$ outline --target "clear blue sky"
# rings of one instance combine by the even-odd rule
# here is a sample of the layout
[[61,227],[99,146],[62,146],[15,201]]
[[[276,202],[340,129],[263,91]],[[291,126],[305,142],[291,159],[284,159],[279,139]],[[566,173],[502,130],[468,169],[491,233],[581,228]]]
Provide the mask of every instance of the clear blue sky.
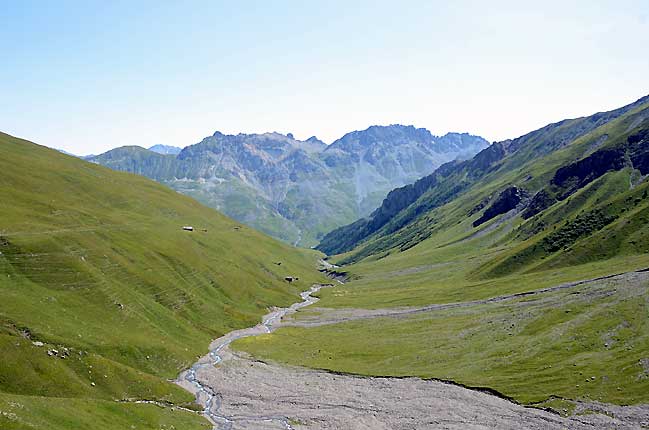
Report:
[[296,1],[177,1],[104,1],[58,2],[4,1],[0,9],[0,130],[44,144],[80,154],[95,153],[120,145],[190,145],[217,130],[228,133],[273,131],[292,132],[300,139],[315,135],[329,142],[349,131],[375,124],[405,123],[428,128],[433,132],[468,131],[495,140],[514,137],[554,121],[618,107],[649,93],[649,0],[586,1]]

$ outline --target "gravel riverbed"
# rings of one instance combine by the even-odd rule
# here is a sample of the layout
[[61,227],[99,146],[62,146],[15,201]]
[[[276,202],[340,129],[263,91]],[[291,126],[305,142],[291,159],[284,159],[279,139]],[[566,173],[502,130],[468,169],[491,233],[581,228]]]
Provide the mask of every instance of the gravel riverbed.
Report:
[[[255,327],[234,331],[212,342],[209,354],[200,359],[193,367],[180,375],[177,383],[195,394],[199,403],[204,407],[204,413],[217,430],[280,429],[359,429],[548,429],[642,429],[649,420],[649,407],[644,405],[633,407],[618,407],[612,412],[607,404],[588,408],[592,413],[565,418],[548,411],[523,406],[489,393],[440,381],[409,378],[359,377],[259,361],[243,353],[233,352],[228,346],[236,339],[268,333],[281,326],[281,319],[318,300],[310,295],[327,285],[317,285],[302,294],[303,301],[286,308],[273,310]],[[400,309],[381,312],[373,311],[359,315],[321,315],[322,321],[302,321],[296,325],[315,325],[332,323],[359,318],[368,318],[394,313],[410,313],[414,309]],[[643,271],[625,275],[645,278],[649,274]],[[514,299],[517,295],[486,300],[490,302]],[[576,287],[576,283],[561,285],[550,290]],[[435,306],[425,309],[415,309],[415,312],[435,311]]]

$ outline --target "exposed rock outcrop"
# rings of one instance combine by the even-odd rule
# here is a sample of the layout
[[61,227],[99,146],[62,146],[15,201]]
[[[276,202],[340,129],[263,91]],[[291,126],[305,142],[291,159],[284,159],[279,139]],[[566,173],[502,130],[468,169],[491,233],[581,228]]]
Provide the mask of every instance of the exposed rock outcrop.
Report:
[[166,145],[158,144],[157,144],[148,148],[149,150],[160,154],[167,155],[175,155],[179,153],[183,149],[178,147]]
[[534,195],[521,215],[524,219],[528,219],[546,209],[556,202],[556,200],[547,190],[543,189]]
[[[495,168],[506,154],[504,147],[501,143],[495,143],[481,151],[472,160],[460,161],[455,160],[442,165],[431,174],[418,180],[412,184],[390,191],[380,207],[373,212],[368,218],[359,220],[347,226],[342,227],[327,234],[316,248],[328,254],[344,252],[351,249],[365,238],[382,229],[389,233],[395,231],[410,222],[423,212],[439,206],[449,201],[465,189],[472,181],[483,176]],[[426,198],[427,193],[434,191],[436,195]],[[396,214],[403,214],[397,218]]]
[[619,170],[623,168],[625,164],[625,147],[618,147],[610,149],[602,149],[595,152],[589,156],[578,161],[570,164],[557,170],[550,184],[563,188],[562,192],[558,194],[557,199],[562,200],[579,189],[611,170]]
[[608,172],[620,170],[627,166],[637,169],[643,174],[649,173],[649,129],[643,129],[638,132],[628,136],[626,143],[613,147],[600,149],[581,159],[558,169],[550,182],[549,186],[536,193],[529,203],[522,215],[525,220],[541,212],[555,203],[565,199],[590,183]]
[[497,216],[516,208],[527,196],[527,192],[524,190],[515,186],[511,186],[502,191],[492,204],[484,212],[482,216],[473,222],[473,226],[476,227],[492,219]]
[[[535,195],[524,214],[528,218],[552,205],[559,196],[563,198],[609,171],[631,165],[642,172],[649,172],[649,159],[642,144],[647,136],[636,129],[646,129],[642,124],[648,117],[643,107],[649,100],[649,95],[621,108],[584,117],[566,120],[551,124],[517,138],[495,143],[469,160],[444,164],[434,173],[409,186],[402,187],[389,193],[382,206],[368,217],[337,229],[324,236],[317,248],[328,254],[335,254],[352,251],[341,260],[348,264],[371,255],[388,255],[389,250],[404,250],[416,245],[427,238],[446,219],[434,210],[452,201],[471,189],[477,191],[473,198],[476,206],[462,209],[470,216],[484,209],[487,204],[479,191],[482,181],[489,182],[495,178],[504,179],[501,172],[520,172],[523,176],[513,179],[530,191],[544,190]],[[613,152],[597,152],[585,161],[577,161],[556,172],[555,183],[541,183],[537,172],[529,171],[529,164],[582,138],[587,140],[580,149],[590,151],[596,150]],[[632,118],[619,129],[604,129],[599,133],[593,131],[621,117]],[[620,142],[620,133],[631,133],[629,145],[620,151],[611,146]],[[548,173],[542,166],[538,170]]]

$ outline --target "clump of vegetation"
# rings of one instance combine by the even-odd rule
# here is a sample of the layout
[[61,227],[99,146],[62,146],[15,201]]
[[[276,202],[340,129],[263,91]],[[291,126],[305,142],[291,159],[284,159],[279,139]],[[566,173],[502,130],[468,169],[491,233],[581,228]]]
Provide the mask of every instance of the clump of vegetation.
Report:
[[543,239],[540,244],[546,253],[552,253],[568,247],[573,244],[579,239],[599,230],[617,219],[617,215],[610,215],[600,209],[596,209],[587,213],[579,215],[572,221],[567,220],[564,226],[552,232]]

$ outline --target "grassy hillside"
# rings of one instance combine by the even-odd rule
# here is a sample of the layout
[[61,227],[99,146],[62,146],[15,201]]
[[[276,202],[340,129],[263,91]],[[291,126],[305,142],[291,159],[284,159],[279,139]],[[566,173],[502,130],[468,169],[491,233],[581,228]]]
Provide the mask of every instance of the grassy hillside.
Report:
[[[649,277],[643,271],[500,301],[484,301],[495,297],[528,292],[649,267],[649,189],[647,157],[649,146],[649,100],[645,99],[617,111],[557,123],[514,140],[500,143],[465,163],[457,163],[429,179],[429,186],[402,208],[386,207],[385,214],[393,212],[348,252],[331,257],[351,279],[344,285],[321,291],[318,306],[353,314],[355,309],[388,309],[454,303],[465,305],[391,318],[373,318],[311,328],[286,328],[264,337],[239,340],[234,345],[263,358],[344,372],[399,376],[410,375],[456,381],[467,385],[492,388],[523,403],[563,408],[575,401],[594,400],[619,404],[649,403],[649,342],[646,335],[649,310]],[[313,318],[331,311],[306,308],[300,317]],[[361,231],[375,221],[371,219],[355,225]],[[330,235],[328,241],[344,233],[344,229]]]
[[[321,278],[315,270],[317,253],[297,250],[254,231],[194,201],[143,177],[118,172],[0,133],[0,352],[0,428],[35,428],[62,429],[94,427],[101,428],[204,428],[204,421],[193,413],[131,402],[138,400],[154,400],[171,404],[191,406],[193,398],[168,381],[206,352],[209,341],[232,329],[254,324],[269,306],[294,303],[296,294]],[[287,274],[301,279],[290,285],[283,280]],[[195,226],[194,233],[181,230],[184,225]],[[59,354],[47,355],[54,348]]]
[[[419,180],[413,184],[391,191],[380,208],[369,217],[333,231],[326,235],[318,246],[322,251],[331,254],[347,253],[342,261],[346,263],[352,262],[393,249],[403,250],[415,245],[430,236],[433,229],[446,228],[471,216],[476,220],[486,207],[508,186],[517,186],[533,195],[554,175],[557,169],[601,147],[613,144],[621,145],[628,136],[646,127],[649,100],[648,96],[626,106],[609,112],[599,113],[591,116],[554,123],[515,139],[496,143],[476,155],[473,159],[462,162],[453,162],[443,165],[432,174]],[[463,210],[452,215],[434,217],[446,205]]]

